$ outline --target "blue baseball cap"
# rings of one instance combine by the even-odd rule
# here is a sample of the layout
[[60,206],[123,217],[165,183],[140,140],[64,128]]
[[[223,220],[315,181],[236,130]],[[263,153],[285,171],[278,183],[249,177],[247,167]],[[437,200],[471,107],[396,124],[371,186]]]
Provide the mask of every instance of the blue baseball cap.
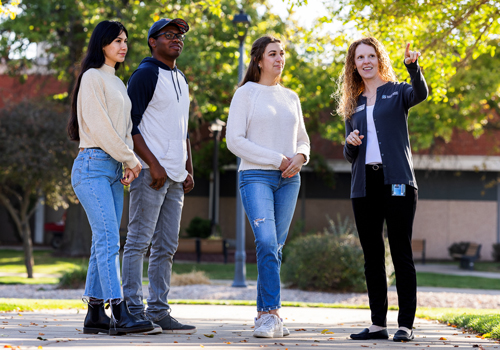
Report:
[[154,23],[150,28],[148,32],[148,40],[156,34],[162,29],[168,25],[172,24],[177,26],[182,33],[184,34],[188,32],[189,30],[189,26],[185,20],[178,18],[174,19],[162,18]]

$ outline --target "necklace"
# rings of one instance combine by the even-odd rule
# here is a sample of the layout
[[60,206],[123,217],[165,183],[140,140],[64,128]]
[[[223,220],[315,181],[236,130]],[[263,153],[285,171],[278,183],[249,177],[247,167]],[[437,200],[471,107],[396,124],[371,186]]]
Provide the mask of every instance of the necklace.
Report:
[[368,97],[368,96],[365,95],[365,97],[367,97],[367,100],[371,100],[375,95],[376,97],[377,92],[373,93],[375,94],[371,94],[373,95]]

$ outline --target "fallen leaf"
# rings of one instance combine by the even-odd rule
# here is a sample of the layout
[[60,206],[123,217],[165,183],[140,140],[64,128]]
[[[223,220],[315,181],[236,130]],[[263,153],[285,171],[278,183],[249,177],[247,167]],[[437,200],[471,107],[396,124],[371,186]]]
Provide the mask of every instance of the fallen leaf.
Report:
[[203,348],[205,348],[203,347],[205,346],[200,344],[200,347]]
[[295,329],[295,331],[306,331],[306,329]]
[[439,340],[448,340],[444,337],[440,337],[442,338],[439,338]]
[[21,333],[26,333],[26,331],[18,331]]
[[42,336],[46,334],[42,333],[39,333],[39,335],[41,335]]
[[226,344],[231,344],[231,342],[223,342]]
[[178,343],[178,341],[174,341],[173,343]]
[[20,312],[18,315],[19,316],[23,316]]
[[321,342],[318,340],[314,340],[314,342]]
[[212,331],[212,333],[218,333],[216,331]]
[[370,347],[366,345],[365,345],[361,345],[361,347]]
[[325,329],[321,331],[321,334],[324,334],[330,331],[327,329]]
[[38,346],[38,349],[43,349],[43,347],[42,346]]
[[212,338],[214,337],[214,334],[204,334],[205,337]]
[[243,340],[239,341],[243,343],[249,342],[245,339]]
[[83,330],[76,328],[74,329],[80,332]]
[[47,339],[40,336],[36,338],[39,340],[46,341],[47,341]]
[[451,335],[458,335],[458,333],[454,333]]
[[4,348],[12,348],[12,346],[10,345],[4,345]]

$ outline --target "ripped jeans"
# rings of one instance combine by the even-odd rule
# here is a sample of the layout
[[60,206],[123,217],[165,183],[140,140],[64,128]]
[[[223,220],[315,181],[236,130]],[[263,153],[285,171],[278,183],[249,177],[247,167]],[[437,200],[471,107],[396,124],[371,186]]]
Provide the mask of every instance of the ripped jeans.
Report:
[[293,216],[300,187],[300,174],[295,175],[291,178],[282,178],[280,170],[246,170],[241,172],[239,186],[242,200],[247,216],[252,227],[255,238],[258,271],[257,292],[257,311],[267,312],[281,307],[280,288],[280,272],[282,256],[282,249],[287,237],[291,221]]

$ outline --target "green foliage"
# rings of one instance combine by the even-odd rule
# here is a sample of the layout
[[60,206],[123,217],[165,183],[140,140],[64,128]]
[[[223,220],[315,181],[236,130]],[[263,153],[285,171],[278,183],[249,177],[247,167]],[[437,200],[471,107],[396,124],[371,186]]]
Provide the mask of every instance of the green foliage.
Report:
[[208,238],[211,234],[211,220],[207,219],[203,219],[199,217],[194,217],[191,221],[189,225],[186,229],[186,234],[187,232],[188,237],[197,238]]
[[[343,291],[362,292],[366,290],[363,252],[354,226],[347,218],[342,221],[339,216],[338,221],[329,220],[330,225],[321,233],[313,234],[294,239],[287,247],[287,260],[282,269],[282,277],[285,282],[304,290],[337,291]],[[392,276],[392,262],[386,258],[388,276]]]
[[500,262],[500,244],[498,243],[491,245],[493,246],[493,250],[492,255],[494,259],[494,261],[499,262]]
[[[76,154],[75,145],[68,140],[66,133],[67,117],[69,113],[67,108],[56,102],[41,100],[26,100],[18,104],[8,106],[0,110],[0,162],[5,165],[0,168],[0,194],[9,195],[16,193],[23,196],[46,194],[48,203],[57,206],[63,204],[64,197],[73,195],[71,187],[70,178],[72,162]],[[12,205],[18,204],[13,200]]]
[[86,265],[82,265],[70,271],[64,273],[59,280],[59,289],[77,289],[84,288],[87,274],[88,267]]

